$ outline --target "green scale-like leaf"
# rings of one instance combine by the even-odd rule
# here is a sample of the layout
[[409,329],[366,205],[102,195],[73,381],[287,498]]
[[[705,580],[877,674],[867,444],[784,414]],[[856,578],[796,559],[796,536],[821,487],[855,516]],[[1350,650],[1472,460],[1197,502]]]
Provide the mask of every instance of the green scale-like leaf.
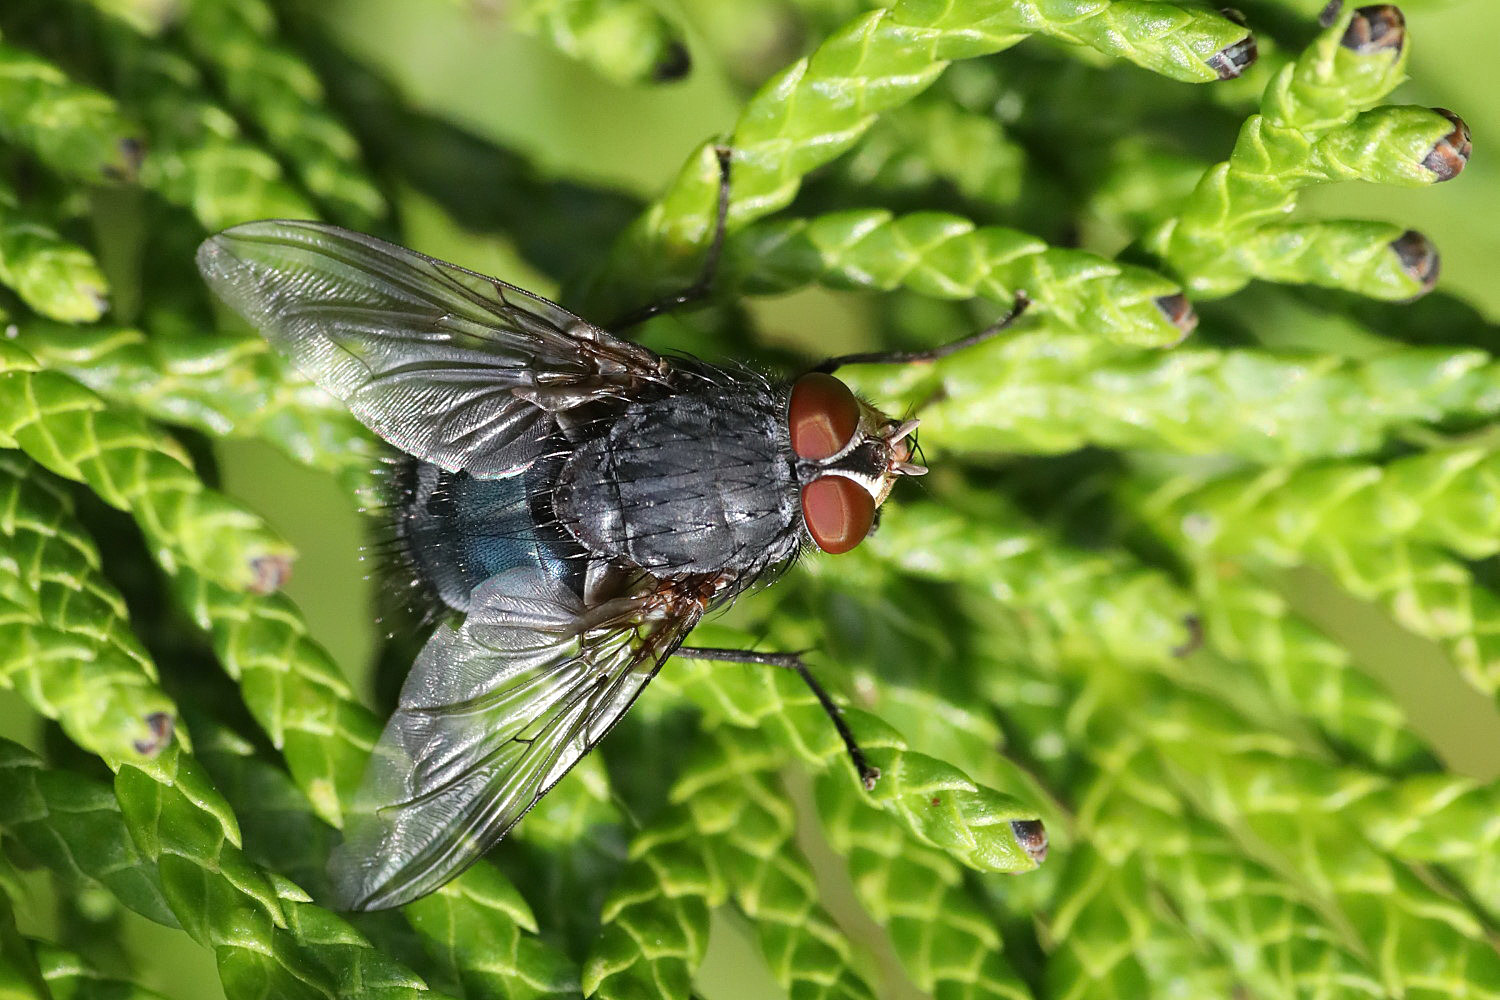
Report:
[[[857,580],[875,560],[921,576],[955,579],[1002,607],[1023,608],[1033,624],[1029,647],[1031,655],[1046,661],[1133,663],[1172,676],[1201,675],[1204,665],[1185,666],[1178,651],[1191,642],[1192,620],[1206,614],[1212,642],[1224,639],[1217,607],[1200,608],[1199,599],[1214,597],[1210,589],[1188,594],[1162,573],[1143,566],[1121,550],[1076,550],[991,496],[957,510],[932,504],[907,504],[887,516],[869,551],[841,557],[839,572]],[[1404,729],[1404,716],[1371,680],[1350,672],[1347,656],[1307,655],[1298,662],[1297,690],[1327,692],[1328,700],[1274,698],[1273,691],[1285,691],[1280,665],[1250,656],[1218,677],[1225,691],[1242,690],[1249,699],[1276,703],[1324,728],[1332,744],[1356,747],[1366,759],[1420,762],[1426,757],[1420,742]],[[1285,631],[1307,636],[1311,627],[1277,616],[1274,632],[1259,641],[1279,642]],[[1247,651],[1242,637],[1224,645],[1224,654],[1238,658]],[[1266,686],[1247,687],[1246,666],[1267,677]]]
[[[1217,77],[1207,60],[1245,37],[1245,30],[1225,18],[1164,3],[1029,3],[1001,0],[946,4],[909,0],[853,20],[821,43],[817,50],[767,82],[744,108],[728,142],[735,160],[728,220],[731,230],[788,205],[797,192],[803,176],[853,146],[882,111],[902,105],[930,86],[950,61],[1000,52],[1037,31],[1049,31],[1120,52],[1160,70],[1202,80]],[[691,270],[693,258],[708,241],[720,172],[710,144],[691,155],[671,187],[621,238],[612,254],[609,278],[593,292],[596,299],[621,301],[625,280],[638,296],[643,286],[669,288]],[[1165,317],[1153,319],[1161,343],[1177,339]],[[651,262],[659,274],[642,277],[642,262]]]
[[1265,464],[1374,452],[1405,428],[1436,421],[1481,421],[1500,408],[1492,357],[1479,350],[1415,348],[1361,361],[1320,354],[1182,347],[1166,352],[1124,352],[1087,334],[1071,334],[1044,327],[992,342],[930,365],[860,369],[850,381],[893,408],[920,406],[924,432],[937,448],[993,454],[1066,452],[1090,445],[1210,455],[1226,454]]
[[15,689],[41,714],[59,721],[72,740],[113,762],[155,752],[170,735],[177,711],[157,686],[155,668],[130,630],[123,600],[103,578],[97,549],[73,518],[70,499],[29,462],[12,452],[0,452],[0,613],[0,682]]
[[593,944],[583,975],[584,994],[603,1000],[651,1000],[655,998],[685,998],[690,995],[693,976],[706,953],[711,908],[723,902],[727,893],[723,879],[699,843],[696,817],[686,804],[677,804],[631,840],[630,860],[602,907],[600,938]]
[[56,28],[42,33],[55,48],[48,53],[58,59],[73,58],[95,46],[106,65],[96,67],[124,111],[142,124],[147,153],[139,172],[140,183],[168,201],[191,211],[205,229],[212,231],[255,218],[275,217],[316,218],[308,199],[287,181],[280,162],[244,137],[234,118],[206,95],[202,74],[193,64],[161,43],[140,33],[140,20],[124,20],[83,7],[78,0],[59,0],[48,13]]
[[72,328],[29,321],[17,326],[16,343],[48,367],[68,374],[116,405],[134,407],[153,419],[194,428],[218,436],[264,438],[301,463],[336,473],[352,493],[369,486],[370,470],[378,464],[370,435],[337,401],[285,366],[260,336],[228,332],[187,337],[149,336],[135,329],[100,327]]
[[1145,504],[1149,516],[1190,552],[1232,554],[1276,565],[1293,565],[1309,559],[1324,566],[1355,594],[1389,603],[1395,618],[1411,629],[1445,644],[1467,681],[1491,697],[1500,692],[1500,600],[1444,548],[1474,560],[1499,552],[1495,540],[1475,528],[1494,516],[1494,460],[1489,450],[1468,448],[1418,455],[1386,465],[1347,463],[1222,478],[1211,483],[1171,483]]
[[1292,878],[1299,878],[1336,901],[1354,935],[1375,958],[1372,966],[1387,990],[1469,991],[1475,997],[1495,996],[1500,989],[1500,959],[1483,924],[1458,901],[1442,893],[1366,844],[1350,814],[1336,807],[1359,786],[1372,780],[1362,775],[1341,776],[1311,761],[1293,761],[1267,754],[1222,755],[1206,744],[1200,731],[1192,747],[1177,745],[1171,762],[1201,788],[1201,796],[1224,821],[1247,826],[1257,845]]
[[384,197],[359,167],[359,149],[354,137],[325,109],[326,97],[316,76],[298,54],[274,41],[275,16],[262,0],[189,0],[177,23],[189,48],[212,67],[234,105],[244,109],[271,142],[292,163],[303,186],[331,209],[335,218],[355,228],[366,228],[385,213]]
[[91,322],[100,318],[108,305],[108,284],[92,255],[87,250],[65,239],[39,215],[21,208],[17,195],[0,179],[0,283],[9,287],[32,309],[43,315],[66,322]]
[[1408,862],[1439,865],[1459,882],[1486,912],[1492,922],[1500,918],[1500,854],[1496,842],[1500,835],[1500,782],[1486,782],[1448,774],[1415,776],[1370,792],[1354,804],[1355,819],[1367,838],[1392,856]]
[[850,784],[825,773],[818,781],[820,812],[833,847],[846,856],[856,892],[866,909],[888,932],[907,973],[917,986],[941,997],[1027,999],[1033,995],[1005,960],[1001,938],[991,915],[983,911],[963,885],[963,871],[949,856],[919,843],[898,823],[863,806]]
[[[6,607],[14,641],[5,643],[12,659],[12,683],[40,712],[57,717],[73,738],[117,768],[117,791],[129,834],[159,873],[161,893],[176,920],[198,940],[216,948],[226,980],[279,982],[283,996],[338,996],[333,983],[350,972],[401,992],[420,987],[420,981],[387,963],[335,918],[303,903],[301,892],[248,863],[240,852],[235,817],[171,733],[176,709],[149,683],[155,671],[123,624],[123,602],[98,574],[97,556],[76,529],[68,531],[66,500],[30,490],[26,467],[11,456],[8,531],[15,566],[32,575],[18,580]],[[70,875],[80,871],[116,889],[110,873],[121,857],[133,869],[135,856],[107,842],[82,864],[74,859],[91,848],[71,841],[65,852],[52,854]],[[112,838],[120,831],[85,820],[53,833]],[[136,875],[126,875],[124,900],[146,909],[155,905]],[[261,952],[283,934],[307,956],[269,959]],[[96,817],[101,807],[97,796],[83,800]],[[35,818],[19,811],[10,822],[24,825]]]
[[884,113],[843,164],[843,175],[849,183],[863,189],[904,191],[918,189],[940,182],[949,183],[970,201],[1007,206],[1019,196],[1026,167],[1026,152],[991,115],[969,111],[945,100],[931,100],[925,95],[907,105]]
[[[418,945],[442,976],[469,997],[568,997],[577,995],[577,974],[564,957],[535,938],[536,921],[528,904],[496,869],[482,863],[434,894],[406,906],[404,915],[418,937]],[[216,722],[195,715],[192,725],[202,735],[200,755],[232,804],[245,829],[245,849],[257,862],[291,875],[320,894],[330,890],[326,870],[327,856],[336,841],[336,831],[314,812],[306,796],[286,773],[257,754],[254,746]]]
[[162,994],[135,983],[103,974],[75,952],[48,943],[34,942],[33,946],[42,976],[45,981],[52,1000],[165,1000]]
[[771,971],[793,1000],[824,998],[874,999],[870,987],[855,966],[849,944],[820,904],[812,870],[793,842],[796,818],[775,774],[785,763],[784,752],[747,733],[739,732],[710,738],[674,788],[674,797],[685,803],[693,816],[702,846],[710,854],[734,901],[752,920]]
[[39,57],[5,43],[0,43],[0,139],[31,151],[52,170],[88,183],[133,179],[140,164],[141,137],[111,97],[71,80],[63,70]]
[[[848,711],[848,722],[871,764],[882,772],[871,795],[873,802],[889,812],[922,841],[945,850],[967,866],[980,871],[1004,872],[1029,870],[1036,864],[1016,838],[1011,821],[1036,819],[1035,811],[1011,796],[974,783],[955,766],[909,749],[901,736],[868,712]],[[844,746],[816,698],[794,673],[774,669],[677,661],[671,679],[706,712],[709,723],[765,732],[808,764],[838,768],[852,782],[858,782]],[[747,646],[744,635],[701,625],[694,639],[729,646]]]
[[1353,179],[1408,185],[1427,185],[1454,175],[1429,164],[1429,156],[1461,126],[1437,111],[1411,107],[1370,109],[1403,79],[1408,51],[1403,20],[1394,6],[1344,10],[1295,61],[1278,72],[1265,91],[1260,113],[1246,120],[1229,159],[1207,171],[1178,216],[1157,229],[1146,241],[1199,296],[1225,295],[1240,289],[1252,278],[1344,288],[1380,298],[1405,299],[1427,292],[1436,276],[1435,254],[1423,238],[1390,224],[1357,221],[1285,222],[1303,188],[1314,184]]
[[190,567],[230,588],[266,592],[279,586],[289,569],[293,551],[256,517],[203,485],[181,447],[131,412],[115,410],[87,388],[59,373],[41,370],[35,360],[14,345],[0,343],[0,443],[22,448],[34,459],[58,475],[84,482],[108,504],[129,512],[136,518],[156,557],[166,568]]
[[1184,332],[1170,321],[1161,303],[1180,291],[1171,281],[1143,268],[1118,264],[1088,252],[1053,248],[1033,237],[1001,227],[979,227],[960,217],[936,213],[896,216],[885,210],[859,210],[829,214],[810,220],[773,221],[756,227],[736,238],[733,250],[754,277],[746,279],[748,289],[758,292],[781,292],[815,280],[834,287],[885,290],[901,287],[940,298],[985,298],[1008,305],[1023,290],[1043,310],[1070,327],[1084,326],[1119,344],[1160,347],[1180,340]]
[[585,991],[602,998],[689,997],[692,978],[705,953],[709,908],[730,897],[752,920],[771,971],[792,998],[871,997],[870,988],[854,966],[849,944],[819,905],[812,873],[794,845],[794,811],[774,775],[787,763],[783,752],[748,733],[706,737],[690,757],[670,794],[674,807],[632,842],[630,864],[606,904],[604,926],[585,973]]
[[[358,702],[326,651],[312,641],[296,607],[279,595],[263,596],[233,593],[183,572],[178,581],[180,599],[200,625],[210,632],[216,652],[228,673],[236,679],[251,714],[284,756],[292,778],[320,820],[340,826],[343,810],[356,789],[381,726],[373,714]],[[509,881],[497,871],[481,864],[429,896],[406,906],[404,912],[429,953],[455,981],[464,981],[481,996],[500,991],[538,997],[565,991],[569,975],[558,955],[525,932],[536,930],[535,918]]]
[[107,787],[78,780],[75,776],[46,769],[36,756],[15,744],[0,741],[0,829],[24,846],[27,853],[62,878],[64,884],[78,891],[92,885],[104,885],[122,904],[150,919],[169,926],[178,926],[163,894],[159,873],[131,839],[113,794]]
[[689,70],[688,55],[678,32],[654,5],[640,0],[521,0],[513,5],[512,20],[517,29],[538,37],[607,78],[620,83],[673,80]]

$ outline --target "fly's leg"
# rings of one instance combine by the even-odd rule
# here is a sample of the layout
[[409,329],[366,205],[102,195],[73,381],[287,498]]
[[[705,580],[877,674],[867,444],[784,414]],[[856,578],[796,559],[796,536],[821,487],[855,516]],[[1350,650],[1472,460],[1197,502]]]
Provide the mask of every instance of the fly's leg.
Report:
[[652,302],[629,313],[609,325],[607,329],[617,332],[637,325],[656,316],[705,297],[711,288],[719,265],[725,238],[730,196],[731,159],[732,150],[726,146],[718,146],[714,148],[719,163],[720,177],[714,232],[700,272],[695,281],[685,289]]
[[721,648],[679,647],[673,655],[685,658],[719,662],[742,663],[772,666],[795,671],[811,690],[830,719],[844,743],[865,790],[873,790],[880,776],[880,770],[870,765],[863,751],[859,746],[843,717],[842,712],[827,692],[814,678],[799,654],[791,653],[765,653]]
[[858,353],[831,358],[810,370],[830,374],[842,367],[857,364],[882,364],[929,363],[983,342],[996,336],[1014,324],[1024,313],[1032,302],[1024,292],[1017,292],[1010,311],[994,323],[980,331],[946,344],[928,350],[905,352],[898,351]]

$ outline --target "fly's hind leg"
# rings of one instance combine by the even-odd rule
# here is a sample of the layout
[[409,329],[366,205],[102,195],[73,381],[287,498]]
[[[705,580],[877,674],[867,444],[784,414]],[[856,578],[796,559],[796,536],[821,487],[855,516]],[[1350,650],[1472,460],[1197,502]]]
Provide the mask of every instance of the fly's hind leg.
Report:
[[744,663],[778,667],[796,672],[811,690],[832,722],[845,745],[857,773],[866,790],[873,790],[880,776],[880,770],[870,765],[863,751],[859,746],[842,715],[842,711],[813,676],[798,653],[766,653],[720,648],[694,647],[679,647],[673,655],[685,658],[719,662]]
[[720,178],[714,232],[699,275],[692,284],[676,293],[661,298],[626,314],[607,327],[611,331],[618,332],[637,325],[656,316],[703,298],[709,293],[715,278],[722,253],[725,238],[730,195],[731,158],[732,150],[726,146],[716,146],[715,151],[719,166]]

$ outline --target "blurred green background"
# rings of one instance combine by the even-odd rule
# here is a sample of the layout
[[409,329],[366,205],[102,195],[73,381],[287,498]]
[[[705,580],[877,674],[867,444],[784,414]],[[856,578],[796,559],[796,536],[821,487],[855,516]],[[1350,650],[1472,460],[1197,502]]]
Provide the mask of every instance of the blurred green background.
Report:
[[[355,56],[384,71],[409,100],[524,155],[548,175],[648,197],[662,189],[694,146],[729,126],[750,80],[760,79],[802,51],[785,9],[764,0],[695,0],[666,6],[687,28],[695,66],[689,78],[673,85],[633,89],[612,85],[538,43],[507,31],[502,4],[448,0],[323,0],[306,6]],[[1441,288],[1467,297],[1493,319],[1500,319],[1500,167],[1490,152],[1500,126],[1493,41],[1500,36],[1500,5],[1491,0],[1415,1],[1405,5],[1412,37],[1411,80],[1395,100],[1447,107],[1460,111],[1474,133],[1475,157],[1459,182],[1419,191],[1344,184],[1312,192],[1307,205],[1316,213],[1388,219],[1421,226],[1444,254]],[[368,566],[359,559],[365,523],[330,479],[296,466],[261,444],[226,443],[219,446],[225,490],[264,514],[302,553],[288,594],[303,608],[314,632],[351,676],[367,682],[374,639]],[[1392,685],[1421,729],[1459,770],[1486,776],[1500,773],[1500,750],[1476,734],[1500,730],[1493,706],[1461,683],[1450,669],[1432,669],[1443,654],[1311,573],[1292,573],[1286,584],[1300,609],[1350,645],[1368,669]],[[547,294],[556,291],[499,239],[476,234],[413,191],[403,195],[406,241],[416,248]],[[872,327],[869,299],[829,292],[808,292],[754,303],[769,327],[812,354],[860,343]],[[222,996],[211,956],[181,935],[131,917],[131,941],[144,980],[170,996],[195,999]],[[700,984],[707,1000],[782,995],[735,917],[720,915]],[[1323,0],[1298,5],[1310,22]],[[830,908],[848,907],[833,886]],[[1278,331],[1278,341],[1296,342],[1292,331]],[[1257,5],[1244,5],[1254,27]]]

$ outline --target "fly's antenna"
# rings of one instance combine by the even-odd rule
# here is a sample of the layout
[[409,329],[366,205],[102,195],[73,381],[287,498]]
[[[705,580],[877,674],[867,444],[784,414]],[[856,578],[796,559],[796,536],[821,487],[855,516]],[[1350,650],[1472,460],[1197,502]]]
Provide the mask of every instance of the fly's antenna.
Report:
[[[911,455],[916,459],[916,464],[921,467],[927,468],[928,464],[920,442],[918,427],[914,427],[909,435]],[[909,408],[907,418],[911,419],[912,410]]]

